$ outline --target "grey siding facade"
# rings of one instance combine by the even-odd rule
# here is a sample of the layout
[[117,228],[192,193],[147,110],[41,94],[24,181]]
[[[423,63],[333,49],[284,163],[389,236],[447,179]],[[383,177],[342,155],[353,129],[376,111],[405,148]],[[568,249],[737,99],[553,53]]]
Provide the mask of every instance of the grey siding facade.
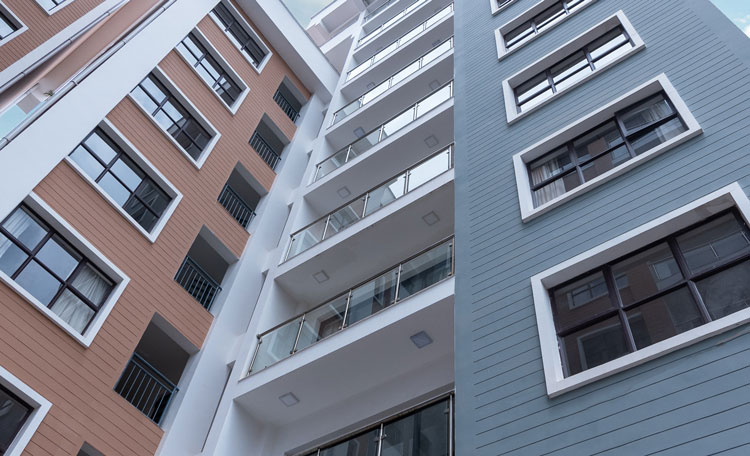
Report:
[[[518,0],[494,17],[486,0],[463,0],[456,2],[456,188],[457,285],[455,310],[456,334],[456,455],[481,455],[750,455],[750,324],[735,329],[551,399],[547,396],[530,282],[530,277],[735,181],[750,193],[750,41],[707,0],[600,0],[499,62],[493,31],[540,0]],[[703,128],[703,134],[530,221],[522,223],[511,156],[635,88],[664,72]],[[646,48],[509,126],[506,120],[501,81],[618,11],[622,10],[645,42]]]

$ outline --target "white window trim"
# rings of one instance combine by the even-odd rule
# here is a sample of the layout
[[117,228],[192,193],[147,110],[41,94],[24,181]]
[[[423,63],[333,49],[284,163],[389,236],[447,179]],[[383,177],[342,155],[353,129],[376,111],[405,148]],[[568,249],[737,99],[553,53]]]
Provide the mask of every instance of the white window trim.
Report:
[[41,4],[39,0],[35,0],[36,2],[43,11],[49,16],[50,16],[56,13],[74,2],[76,0],[67,0],[60,4],[49,10],[48,10]]
[[160,82],[162,82],[170,92],[183,106],[212,136],[212,138],[197,160],[190,156],[184,148],[174,139],[170,133],[159,124],[156,120],[141,104],[130,92],[126,95],[144,114],[188,160],[192,164],[198,169],[201,168],[214,148],[221,136],[220,132],[211,124],[188,98],[166,74],[162,70],[158,65],[148,74],[154,74]]
[[750,224],[750,201],[738,182],[729,185],[651,221],[532,277],[531,283],[548,397],[554,397],[646,362],[653,359],[750,322],[750,309],[742,310],[698,327],[569,377],[564,376],[550,299],[548,290],[567,281],[705,219],[712,215],[733,207],[737,208],[746,223]]
[[[609,103],[600,109],[573,123],[564,127],[546,138],[513,156],[513,160],[522,221],[527,222],[580,195],[677,146],[702,133],[703,130],[665,74],[662,74]],[[571,140],[610,118],[618,111],[661,91],[664,91],[687,126],[687,131],[614,168],[546,203],[535,208],[532,195],[527,164],[549,152],[560,145]]]
[[140,166],[143,171],[166,193],[171,197],[171,201],[150,233],[147,231],[129,214],[67,154],[64,161],[70,166],[112,206],[145,237],[153,244],[176,209],[183,196],[175,186],[109,121],[106,117],[98,126],[119,146],[124,150],[127,156]]
[[501,12],[515,3],[516,3],[517,0],[512,0],[506,4],[502,6],[498,6],[498,0],[490,0],[490,3],[492,14],[495,15]]
[[209,90],[233,116],[234,116],[250,91],[250,89],[246,82],[241,78],[227,61],[223,57],[202,32],[196,27],[191,31],[198,39],[212,57],[217,60],[224,70],[228,72],[230,77],[239,84],[242,91],[235,102],[231,105],[227,104],[225,100],[215,91],[191,63],[184,57],[180,51],[175,48],[175,51],[180,57],[191,69],[203,83],[207,86]]
[[495,34],[498,56],[498,60],[502,60],[509,55],[524,47],[549,31],[555,29],[560,24],[564,23],[571,17],[573,17],[596,1],[597,0],[586,0],[578,6],[578,8],[553,25],[544,29],[526,41],[510,49],[506,47],[504,36],[508,33],[538,14],[544,11],[559,0],[543,0],[538,3],[495,30]]
[[24,32],[28,30],[28,28],[12,10],[1,1],[0,2],[0,9],[14,24],[18,29],[0,41],[0,47],[6,44]]
[[232,13],[246,32],[252,36],[257,42],[266,51],[266,55],[262,62],[259,62],[258,66],[256,67],[248,55],[243,51],[238,43],[228,34],[226,32],[222,23],[214,14],[212,9],[209,15],[219,28],[227,37],[229,41],[233,44],[238,51],[248,62],[253,69],[259,74],[260,74],[272,56],[273,54],[271,50],[265,42],[260,37],[245,19],[243,15],[237,10],[232,1],[228,0],[221,0],[217,3],[223,3]]
[[33,410],[16,436],[6,452],[4,456],[20,456],[35,432],[52,406],[51,402],[45,398],[1,366],[0,367],[0,383],[4,387],[12,392],[33,408]]
[[[583,33],[572,40],[543,57],[502,82],[502,87],[506,111],[507,123],[512,124],[547,105],[561,96],[611,68],[625,59],[645,48],[645,44],[621,9],[616,13]],[[620,25],[632,39],[634,46],[625,53],[601,68],[597,68],[586,76],[573,84],[561,90],[537,105],[523,112],[519,112],[516,104],[515,87],[548,68],[582,47]]]
[[6,274],[0,271],[0,280],[14,290],[23,298],[67,333],[83,346],[87,348],[90,346],[101,327],[130,280],[128,276],[116,266],[36,194],[32,192],[22,201],[27,205],[45,222],[53,228],[69,243],[81,252],[85,258],[97,267],[114,282],[114,286],[106,301],[101,305],[85,332],[81,334],[35,298]]

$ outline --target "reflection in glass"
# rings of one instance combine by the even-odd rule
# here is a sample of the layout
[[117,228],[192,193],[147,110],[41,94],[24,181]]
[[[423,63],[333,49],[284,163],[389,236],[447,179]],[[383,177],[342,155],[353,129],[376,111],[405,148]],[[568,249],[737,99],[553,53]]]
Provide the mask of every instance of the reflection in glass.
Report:
[[366,207],[365,216],[369,215],[389,204],[405,194],[405,185],[406,175],[403,174],[373,190],[369,193]]
[[697,282],[697,286],[710,315],[714,319],[718,319],[743,309],[750,307],[750,266],[750,262],[744,262]]
[[320,456],[377,456],[377,452],[379,432],[379,427],[339,443],[333,446],[320,451]]
[[250,370],[256,372],[265,368],[279,361],[288,357],[292,354],[302,318],[301,316],[288,323],[287,323],[271,332],[264,335],[260,339],[256,355]]
[[293,257],[322,241],[326,226],[327,218],[323,218],[302,231],[297,233],[292,236],[288,257]]
[[554,293],[554,302],[555,320],[559,328],[563,328],[613,308],[613,304],[610,299],[605,279],[602,272],[598,271],[575,281],[563,287],[557,288]]
[[702,316],[689,290],[685,286],[627,312],[627,316],[636,345],[638,350],[699,326],[704,323]]
[[328,224],[325,235],[326,239],[346,228],[361,219],[363,215],[365,200],[364,196],[345,206],[330,214]]
[[389,306],[395,302],[395,297],[398,269],[396,268],[352,290],[351,294],[350,305],[347,318],[347,326],[357,322]]
[[682,251],[689,268],[694,273],[719,263],[733,256],[747,252],[750,248],[750,242],[743,228],[731,213],[702,225],[678,237],[677,241]]
[[407,262],[402,264],[400,281],[399,286],[398,299],[402,300],[450,276],[452,272],[452,241],[451,241],[429,251]]
[[409,171],[408,191],[411,191],[450,169],[451,165],[450,160],[451,158],[450,151],[446,151],[421,163]]
[[340,330],[342,326],[347,303],[347,295],[343,295],[305,314],[304,322],[295,351],[298,351],[309,346],[322,339]]
[[680,282],[683,277],[669,247],[665,242],[617,263],[612,267],[613,273],[617,279],[617,285],[624,306],[628,305],[649,297]]
[[448,400],[437,403],[411,414],[384,425],[381,456],[448,456],[450,452],[449,444],[450,408]]
[[628,353],[624,332],[619,317],[615,316],[599,323],[585,328],[562,338],[569,374],[572,375],[597,366],[620,357]]

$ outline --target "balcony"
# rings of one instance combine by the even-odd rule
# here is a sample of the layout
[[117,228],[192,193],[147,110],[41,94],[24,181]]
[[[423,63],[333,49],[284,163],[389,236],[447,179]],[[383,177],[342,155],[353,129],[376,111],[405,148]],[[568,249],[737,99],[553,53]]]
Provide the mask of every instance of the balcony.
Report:
[[333,299],[258,336],[258,344],[249,372],[254,373],[293,355],[299,351],[341,331],[454,275],[454,241],[450,239],[438,244],[340,295]]
[[277,104],[292,122],[296,122],[299,117],[299,108],[295,108],[289,100],[282,94],[281,90],[277,90],[277,91],[273,97]]
[[[349,71],[346,78],[347,83],[358,77],[380,62],[404,47],[408,43],[415,41],[422,36],[426,36],[428,31],[435,29],[446,18],[453,15],[453,3],[440,10],[424,22],[407,32],[399,38],[383,48],[370,58],[359,64]],[[452,35],[452,24],[450,30]]]
[[333,116],[331,126],[335,125],[358,111],[363,107],[374,101],[381,99],[381,96],[398,84],[408,79],[433,62],[441,58],[454,48],[453,36],[431,50],[427,53],[403,68],[384,81],[368,91],[357,99],[337,111]]
[[347,204],[292,235],[290,244],[285,259],[288,260],[342,231],[356,222],[381,209],[449,170],[453,168],[453,145],[441,151],[374,188]]
[[174,280],[207,310],[210,310],[215,298],[221,290],[219,283],[215,280],[188,255],[183,262],[174,278]]
[[229,184],[226,184],[223,189],[218,199],[219,202],[227,211],[243,228],[247,229],[248,225],[255,215],[254,211],[240,196],[237,192],[232,189]]
[[372,131],[366,134],[360,139],[335,153],[317,165],[314,180],[317,181],[344,165],[356,157],[366,152],[388,138],[426,115],[453,97],[453,81],[450,82],[402,112]]
[[115,387],[115,391],[129,402],[159,426],[172,399],[178,390],[176,386],[140,356],[134,353],[130,361],[122,374]]
[[423,5],[429,2],[431,0],[416,0],[409,5],[403,10],[376,28],[366,33],[358,40],[357,47],[359,47],[367,43],[391,27],[400,20],[408,15],[413,11]]
[[277,165],[281,160],[280,154],[266,141],[260,133],[256,131],[251,138],[249,142],[251,146],[271,169],[275,170]]

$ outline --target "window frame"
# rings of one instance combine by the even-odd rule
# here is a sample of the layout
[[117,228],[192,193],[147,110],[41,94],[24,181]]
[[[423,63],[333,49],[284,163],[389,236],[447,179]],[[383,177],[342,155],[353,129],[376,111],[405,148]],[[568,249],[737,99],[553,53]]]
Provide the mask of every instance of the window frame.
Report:
[[531,277],[531,285],[548,397],[554,397],[623,371],[750,322],[750,308],[741,310],[622,356],[613,360],[570,376],[565,377],[561,351],[559,347],[550,294],[550,290],[588,273],[597,271],[607,264],[637,253],[648,247],[697,224],[708,221],[713,217],[731,210],[736,212],[746,226],[750,226],[750,201],[739,183],[735,182],[627,232]]
[[[227,110],[234,116],[250,91],[249,87],[246,83],[219,52],[202,32],[196,27],[188,33],[184,39],[176,46],[174,50],[181,58],[216,97]],[[195,66],[189,62],[177,48],[188,36],[193,35],[205,49],[207,54],[211,56],[217,63],[231,80],[236,83],[241,91],[237,98],[231,105],[226,102],[197,70]]]
[[[76,0],[63,0],[51,9],[47,9],[39,0],[34,0],[38,5],[46,14],[50,16],[55,13],[59,11],[75,1]],[[52,0],[53,3],[57,0]]]
[[[569,92],[635,54],[645,48],[645,44],[622,10],[616,13],[555,50],[501,82],[505,106],[507,124],[512,124],[547,105],[558,98],[563,94]],[[516,101],[516,88],[526,82],[555,66],[612,30],[616,29],[619,25],[634,46],[626,52],[602,67],[598,67],[574,83],[559,90],[541,102],[520,113]]]
[[127,157],[138,165],[141,169],[156,185],[172,199],[150,232],[146,230],[120,205],[87,173],[71,158],[70,154],[66,155],[64,161],[91,186],[140,233],[151,243],[154,243],[178,206],[183,196],[181,192],[135,147],[106,117],[96,128],[101,129],[115,144],[121,148]]
[[251,59],[234,38],[227,30],[222,22],[214,13],[215,5],[208,14],[208,15],[227,38],[254,70],[259,74],[261,73],[273,55],[270,47],[262,40],[258,34],[234,5],[231,0],[220,0],[217,4],[221,3],[228,9],[238,23],[256,42],[256,44],[264,50],[266,54],[262,61],[256,66]]
[[490,0],[490,5],[493,17],[494,16],[513,5],[518,0],[508,0],[501,5],[498,3],[503,0]]
[[[80,333],[63,320],[49,308],[36,299],[33,295],[5,273],[0,270],[0,280],[11,288],[34,307],[46,316],[83,346],[88,348],[99,331],[117,301],[130,281],[129,277],[108,259],[65,220],[37,195],[32,192],[20,204],[30,209],[65,241],[78,251],[86,260],[94,266],[113,282],[113,286],[106,300],[101,304],[84,331]],[[2,217],[3,221],[20,205],[16,205],[10,212]]]
[[550,31],[585,9],[598,0],[585,0],[574,10],[564,16],[551,26],[538,31],[528,39],[522,43],[509,49],[506,44],[505,36],[523,24],[529,22],[537,16],[545,11],[560,0],[542,0],[533,6],[507,22],[495,30],[495,37],[498,56],[498,60],[502,60]]
[[15,38],[23,33],[29,29],[20,19],[4,2],[0,0],[0,13],[7,18],[10,23],[17,29],[8,35],[4,38],[0,39],[0,47],[6,44]]
[[36,431],[51,407],[51,402],[46,399],[41,395],[7,370],[0,365],[0,386],[7,390],[27,404],[32,410],[5,453],[5,456],[20,456]]
[[[609,181],[635,167],[689,140],[703,132],[701,127],[665,74],[661,74],[590,114],[566,126],[544,139],[514,155],[513,162],[522,221],[527,222],[563,204],[568,201]],[[617,112],[660,92],[664,93],[688,129],[684,132],[635,157],[625,161],[606,172],[539,206],[534,208],[534,199],[528,169],[528,164],[612,118]]]
[[[190,163],[198,169],[202,167],[213,150],[222,135],[197,108],[189,99],[167,75],[161,68],[157,65],[139,81],[137,85],[126,95],[171,143],[187,158]],[[154,75],[159,82],[161,82],[170,93],[169,95],[177,100],[188,112],[212,137],[198,158],[194,159],[176,140],[162,125],[158,123],[154,117],[132,94],[132,90],[139,86],[144,79],[150,75]]]

